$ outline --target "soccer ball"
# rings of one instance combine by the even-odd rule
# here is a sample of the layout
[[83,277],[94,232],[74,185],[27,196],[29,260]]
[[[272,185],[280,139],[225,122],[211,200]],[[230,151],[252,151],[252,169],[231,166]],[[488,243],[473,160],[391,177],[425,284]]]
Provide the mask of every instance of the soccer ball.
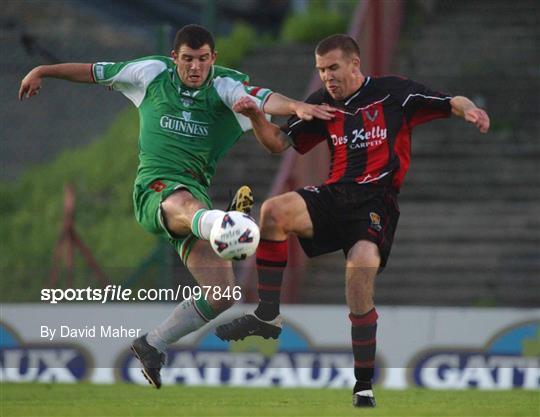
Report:
[[216,220],[212,226],[210,234],[210,242],[213,249],[220,258],[229,259],[242,260],[254,254],[257,248],[260,237],[259,229],[254,220],[249,215],[236,211],[225,212],[225,214]]

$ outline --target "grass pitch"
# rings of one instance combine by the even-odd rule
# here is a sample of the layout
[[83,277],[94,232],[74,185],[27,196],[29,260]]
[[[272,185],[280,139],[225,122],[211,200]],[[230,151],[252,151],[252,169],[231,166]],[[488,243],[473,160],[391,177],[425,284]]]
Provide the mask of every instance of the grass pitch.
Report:
[[149,387],[132,385],[100,385],[80,384],[74,385],[52,384],[0,384],[0,417],[37,416],[41,417],[54,416],[150,416],[154,417],[177,416],[197,417],[202,416],[253,416],[323,416],[331,417],[364,415],[375,416],[450,416],[454,417],[469,416],[493,417],[498,416],[540,416],[540,393],[536,391],[436,391],[417,389],[398,391],[376,389],[377,409],[354,409],[351,404],[351,392],[347,390],[319,389],[288,389],[222,388],[167,386],[158,391]]

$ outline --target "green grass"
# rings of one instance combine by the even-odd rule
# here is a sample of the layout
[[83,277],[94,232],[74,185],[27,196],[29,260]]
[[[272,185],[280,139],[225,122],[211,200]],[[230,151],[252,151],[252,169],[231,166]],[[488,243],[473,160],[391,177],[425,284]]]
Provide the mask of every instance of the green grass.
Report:
[[349,390],[317,389],[279,389],[183,387],[179,386],[165,387],[158,391],[149,387],[130,385],[93,385],[85,384],[73,385],[51,384],[2,384],[0,388],[0,416],[153,416],[157,417],[172,416],[280,416],[326,416],[331,417],[364,415],[375,416],[483,416],[487,417],[504,416],[538,416],[540,411],[540,394],[536,391],[434,391],[419,389],[410,389],[403,391],[376,389],[378,405],[376,409],[353,409]]

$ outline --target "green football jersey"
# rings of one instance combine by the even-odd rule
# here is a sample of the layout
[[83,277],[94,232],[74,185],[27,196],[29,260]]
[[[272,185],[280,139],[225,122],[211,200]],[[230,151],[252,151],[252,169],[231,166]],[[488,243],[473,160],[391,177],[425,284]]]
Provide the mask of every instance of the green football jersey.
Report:
[[139,110],[140,124],[139,149],[139,162],[136,183],[144,187],[157,179],[179,181],[187,177],[193,178],[204,187],[208,187],[215,172],[216,162],[231,148],[244,132],[251,129],[250,119],[232,111],[233,104],[240,98],[247,95],[257,102],[261,109],[271,93],[268,89],[248,86],[248,76],[237,71],[215,65],[211,69],[208,78],[200,88],[192,89],[183,84],[178,75],[175,64],[171,58],[160,56],[150,56],[131,61],[115,63],[101,62],[93,64],[92,69],[93,76],[96,82],[110,87],[121,92],[132,101]]

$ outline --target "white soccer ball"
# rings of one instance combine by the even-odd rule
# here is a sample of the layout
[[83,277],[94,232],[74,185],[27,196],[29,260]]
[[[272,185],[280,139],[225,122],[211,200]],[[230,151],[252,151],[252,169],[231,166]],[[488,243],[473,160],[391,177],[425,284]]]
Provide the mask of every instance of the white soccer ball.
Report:
[[210,232],[210,242],[213,249],[220,258],[229,259],[242,260],[254,254],[259,243],[260,237],[260,231],[253,218],[246,214],[236,211],[231,211],[226,213],[215,221]]

